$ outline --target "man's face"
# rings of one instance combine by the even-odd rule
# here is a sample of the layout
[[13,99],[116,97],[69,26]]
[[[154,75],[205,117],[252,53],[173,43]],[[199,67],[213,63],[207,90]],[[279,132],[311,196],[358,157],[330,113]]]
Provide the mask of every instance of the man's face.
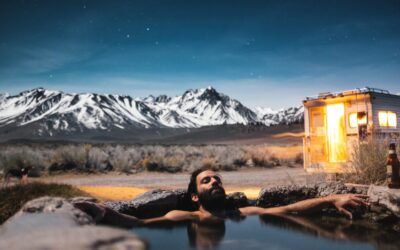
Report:
[[212,207],[218,208],[218,206],[222,206],[225,200],[226,196],[224,188],[223,188],[221,176],[215,172],[210,170],[207,170],[202,172],[198,175],[196,179],[197,189],[198,193],[196,202],[197,200],[202,205],[207,207],[214,208]]

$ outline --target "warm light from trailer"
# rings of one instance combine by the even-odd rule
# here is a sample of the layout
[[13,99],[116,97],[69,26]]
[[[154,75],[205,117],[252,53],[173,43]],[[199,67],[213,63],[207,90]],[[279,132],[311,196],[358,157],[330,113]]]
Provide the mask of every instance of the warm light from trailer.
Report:
[[350,113],[349,116],[349,125],[351,128],[355,128],[359,126],[357,125],[363,125],[367,124],[367,116],[365,112],[359,112],[358,114],[356,113]]
[[396,113],[392,112],[388,112],[388,127],[396,128],[397,126],[397,120]]
[[397,118],[396,113],[389,111],[379,111],[378,116],[379,122],[379,126],[384,127],[392,128],[396,128],[397,126]]
[[358,127],[357,114],[358,113],[351,113],[349,116],[349,125],[351,128],[355,128]]
[[345,134],[344,111],[344,104],[342,103],[337,104],[327,105],[326,111],[327,113],[327,139],[329,159],[330,162],[344,162],[346,159],[346,145]]

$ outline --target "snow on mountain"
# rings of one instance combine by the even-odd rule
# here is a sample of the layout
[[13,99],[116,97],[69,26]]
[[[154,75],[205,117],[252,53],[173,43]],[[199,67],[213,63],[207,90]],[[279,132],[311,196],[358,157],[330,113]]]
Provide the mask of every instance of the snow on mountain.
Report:
[[189,128],[214,125],[239,123],[244,124],[257,123],[261,122],[267,125],[298,122],[302,119],[303,111],[301,107],[290,108],[277,111],[258,107],[254,111],[244,106],[238,101],[218,92],[212,86],[203,89],[187,90],[182,96],[169,97],[164,95],[133,99],[129,96],[115,95],[102,95],[90,93],[76,94],[71,94],[39,88],[34,89],[12,96],[5,94],[0,94],[0,128],[6,126],[25,126],[31,124],[39,124],[38,134],[45,133],[51,134],[58,131],[72,132],[92,129],[109,130],[114,128],[123,129],[129,127],[138,127],[145,128],[156,127]]
[[286,124],[290,124],[294,123],[301,122],[303,121],[304,108],[303,106],[299,106],[297,107],[291,107],[286,109],[274,110],[270,108],[257,107],[255,108],[255,112],[257,115],[259,120],[263,122],[266,125]]

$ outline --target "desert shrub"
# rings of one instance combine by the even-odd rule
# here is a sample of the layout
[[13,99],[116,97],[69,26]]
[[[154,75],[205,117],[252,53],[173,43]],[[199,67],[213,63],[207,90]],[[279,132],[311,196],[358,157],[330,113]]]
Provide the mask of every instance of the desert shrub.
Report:
[[85,169],[88,159],[88,148],[84,145],[79,145],[77,146],[71,145],[67,146],[62,146],[56,149],[52,159],[52,163],[49,168],[49,172],[56,171],[63,171],[75,169],[81,169],[81,170]]
[[386,177],[386,173],[387,149],[388,142],[387,141],[371,138],[365,142],[358,144],[353,145],[352,161],[349,167],[350,167],[349,172],[344,175],[346,180],[357,183],[368,184],[381,184],[385,181]]
[[47,184],[34,182],[24,185],[17,185],[10,187],[0,189],[0,224],[2,223],[18,211],[27,201],[44,196],[50,196],[59,197],[70,198],[78,196],[89,196],[89,195],[78,189],[72,186],[64,184]]
[[1,152],[0,157],[0,168],[5,171],[12,168],[22,168],[24,164],[24,157],[25,159],[23,152],[19,151],[14,151],[9,150]]
[[107,171],[112,170],[126,172],[135,172],[144,170],[151,171],[164,171],[168,172],[185,171],[190,172],[201,167],[206,166],[214,167],[223,170],[235,170],[243,166],[268,167],[272,167],[282,165],[293,165],[298,162],[302,161],[302,155],[294,157],[294,154],[289,156],[281,153],[286,149],[262,145],[252,146],[224,145],[206,145],[196,146],[192,145],[174,146],[152,145],[93,145],[85,144],[75,145],[41,144],[42,145],[19,146],[3,146],[0,152],[0,170],[9,166],[22,165],[21,160],[29,160],[30,164],[37,166],[50,172],[57,171],[73,170],[82,171]]
[[192,172],[197,169],[202,167],[203,165],[203,159],[199,157],[194,159],[190,161],[188,161],[185,165],[183,169],[183,171]]
[[156,171],[156,170],[158,166],[158,164],[154,162],[152,162],[150,158],[147,158],[143,159],[142,163],[141,163],[144,169],[146,169],[148,171]]
[[245,157],[242,157],[234,159],[233,164],[234,166],[238,167],[245,166],[247,162],[246,158]]
[[206,168],[215,168],[217,165],[216,160],[213,158],[205,158],[202,160],[202,164],[201,167]]
[[28,166],[32,166],[35,168],[31,171],[30,176],[39,176],[44,167],[42,163],[43,161],[43,157],[40,152],[34,149],[27,147],[21,147],[17,148],[11,147],[13,148],[7,148],[0,151],[0,170],[6,171],[13,168],[17,168],[19,169],[24,168]]
[[256,148],[257,149],[249,150],[248,153],[248,157],[256,167],[270,167],[271,165],[268,159],[266,158],[270,155],[266,151]]
[[107,170],[112,170],[113,168],[109,160],[109,156],[104,150],[100,148],[94,147],[95,148],[91,148],[88,154],[88,161],[86,165],[87,168],[94,170],[106,171]]
[[145,158],[142,162],[143,167],[148,171],[155,171],[162,172],[175,173],[181,171],[182,171],[182,166],[173,158],[175,157],[171,157],[164,159],[162,159],[155,157],[151,158]]
[[237,146],[221,146],[217,152],[216,158],[219,165],[221,169],[226,170],[234,170],[238,168],[239,167],[244,166],[246,162],[245,155],[243,149]]
[[116,170],[128,173],[131,173],[135,168],[134,162],[133,161],[129,153],[127,153],[124,147],[118,145],[118,146],[112,149],[110,153],[110,163],[114,168]]
[[275,166],[281,166],[282,164],[281,165],[281,160],[276,156],[273,154],[269,156],[269,161],[270,165]]
[[296,154],[296,155],[294,159],[294,163],[297,164],[303,164],[304,162],[303,157],[303,153],[300,153]]

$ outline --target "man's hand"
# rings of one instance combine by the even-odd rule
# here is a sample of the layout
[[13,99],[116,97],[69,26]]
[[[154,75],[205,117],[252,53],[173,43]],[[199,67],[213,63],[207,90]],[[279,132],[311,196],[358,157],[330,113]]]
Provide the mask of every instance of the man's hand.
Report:
[[81,202],[77,202],[73,204],[74,206],[75,207],[83,211],[88,214],[93,218],[96,223],[100,222],[105,217],[106,211],[106,207],[103,205],[91,202],[88,202],[85,201]]
[[345,194],[341,195],[334,195],[328,196],[332,203],[337,209],[340,213],[344,214],[351,219],[353,218],[352,212],[348,211],[346,207],[353,207],[368,206],[368,204],[365,200],[369,197],[367,195],[353,194]]

